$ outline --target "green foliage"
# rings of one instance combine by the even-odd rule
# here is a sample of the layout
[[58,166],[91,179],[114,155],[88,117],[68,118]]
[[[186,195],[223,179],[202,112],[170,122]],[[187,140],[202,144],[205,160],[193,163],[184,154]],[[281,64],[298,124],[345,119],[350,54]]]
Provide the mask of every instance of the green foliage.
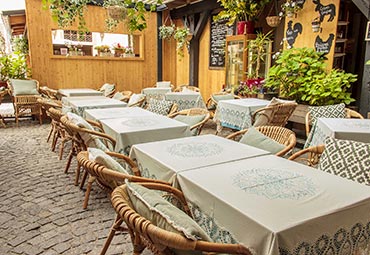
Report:
[[173,37],[171,36],[173,36],[175,32],[175,28],[176,28],[174,24],[172,24],[169,26],[163,25],[159,27],[159,37],[162,39],[169,39]]
[[274,66],[269,69],[268,76],[266,80],[265,87],[280,89],[280,96],[295,100],[300,103],[306,103],[312,105],[322,105],[342,103],[348,104],[354,101],[350,96],[351,95],[347,90],[356,79],[357,75],[334,69],[329,72],[326,70],[324,53],[317,52],[311,48],[294,48],[284,50],[279,56]]
[[261,64],[264,63],[266,58],[269,53],[269,46],[271,41],[272,31],[272,30],[265,34],[264,34],[260,32],[257,33],[257,35],[256,39],[250,41],[247,48],[249,52],[247,53],[252,57],[249,61],[249,65],[250,65],[254,68],[250,68],[255,72],[247,74],[249,78],[257,78],[261,77],[260,74]]
[[251,21],[256,20],[263,10],[264,8],[271,0],[217,0],[221,5],[224,9],[215,17],[215,21],[224,19],[228,20],[227,25],[233,25],[237,21]]
[[16,54],[12,55],[8,54],[10,55],[2,55],[0,58],[0,80],[2,81],[6,81],[9,79],[24,79],[28,77],[30,73],[30,69],[28,68],[25,55],[21,54]]
[[174,38],[177,42],[177,47],[176,47],[178,55],[182,57],[183,57],[184,54],[183,51],[184,46],[187,46],[189,42],[188,42],[187,38],[190,33],[189,29],[185,27],[182,28],[178,27],[177,26],[174,36]]
[[25,36],[21,37],[13,37],[12,40],[14,51],[25,55],[28,55],[29,49],[28,45],[28,41],[27,37],[23,37]]

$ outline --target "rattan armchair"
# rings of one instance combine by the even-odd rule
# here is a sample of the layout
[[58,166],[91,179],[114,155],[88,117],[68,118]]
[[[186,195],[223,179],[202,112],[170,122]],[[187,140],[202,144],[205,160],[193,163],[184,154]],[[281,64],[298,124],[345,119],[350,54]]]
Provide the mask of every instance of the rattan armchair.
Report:
[[200,89],[197,87],[189,85],[182,85],[178,87],[173,91],[176,92],[181,92],[185,89],[196,92],[200,92]]
[[[14,112],[16,124],[17,128],[19,125],[19,118],[23,116],[38,116],[40,125],[42,122],[42,110],[40,104],[36,101],[41,97],[38,93],[39,89],[39,82],[36,80],[8,80],[8,86],[12,100],[14,108]],[[18,84],[17,85],[18,81],[23,83],[24,82],[31,82],[31,81],[35,83],[35,93],[31,94],[20,94],[16,93],[17,87],[22,87],[24,84]]]
[[279,126],[283,127],[287,124],[288,120],[294,111],[298,104],[294,102],[288,102],[286,103],[279,103],[272,105],[267,106],[257,110],[252,114],[252,122],[254,126],[255,126],[257,118],[266,118],[266,120],[263,124],[263,126]]
[[[1,103],[4,97],[8,94],[8,90],[6,89],[1,91],[0,92],[0,106],[1,104]],[[4,127],[6,127],[4,118],[1,114],[0,112],[0,125]]]
[[112,84],[106,83],[104,84],[98,89],[97,90],[104,93],[102,94],[107,97],[112,98],[115,93],[116,89],[115,84]]
[[113,96],[112,98],[115,99],[119,100],[123,102],[128,102],[130,98],[133,93],[132,91],[119,91],[121,92],[116,92]]
[[145,105],[146,99],[146,95],[143,95],[140,99],[135,102],[132,102],[131,104],[130,100],[131,98],[129,99],[128,104],[127,106],[130,107],[143,107]]
[[317,166],[317,165],[319,162],[321,156],[324,151],[325,147],[324,145],[319,145],[317,146],[309,147],[305,149],[299,151],[290,156],[288,159],[291,160],[299,162],[302,162],[307,165],[313,167]]
[[[117,230],[118,231],[129,231],[134,250],[133,254],[141,254],[146,247],[155,254],[166,255],[175,254],[173,249],[191,252],[198,251],[207,254],[223,253],[226,254],[240,254],[251,255],[252,253],[248,248],[240,244],[227,244],[196,240],[198,241],[191,240],[179,234],[165,230],[156,226],[136,211],[133,208],[126,189],[127,185],[123,185],[116,188],[112,193],[111,198],[112,204],[117,214],[115,222],[112,227],[105,244],[100,254],[104,255],[106,252]],[[167,185],[152,183],[140,183],[145,187],[162,191],[176,197],[178,202],[182,205],[183,210],[191,217],[191,214],[184,197],[181,191]],[[125,221],[127,228],[120,226]]]
[[54,89],[52,89],[46,86],[43,86],[39,88],[39,90],[42,96],[46,98],[54,99],[58,99],[58,91]]
[[[345,112],[346,118],[351,118],[364,119],[364,117],[359,113],[355,111],[348,108],[345,108]],[[309,135],[312,123],[312,120],[310,112],[307,112],[306,116],[305,117],[305,122],[306,136],[308,137]]]
[[[283,156],[285,155],[293,149],[296,144],[296,136],[294,132],[286,128],[278,126],[260,126],[255,128],[258,131],[268,137],[285,146],[286,147],[274,155],[279,156]],[[226,138],[235,140],[238,139],[244,134],[248,131],[248,129],[244,129],[231,134],[226,137]]]
[[[64,172],[67,174],[73,157],[77,156],[80,151],[86,151],[88,147],[92,146],[87,142],[92,141],[96,138],[102,139],[104,143],[107,148],[114,148],[116,143],[115,139],[108,135],[102,132],[85,128],[80,127],[75,124],[70,120],[69,120],[67,116],[62,116],[60,119],[72,141],[72,144],[70,152],[68,156],[66,167]],[[77,186],[79,182],[80,170],[80,166],[78,163],[77,167],[74,184]],[[83,176],[80,185],[81,189],[84,184],[87,177],[86,171]],[[88,122],[96,128],[100,129],[101,127],[100,125],[94,122],[89,120]],[[85,141],[82,136],[88,137],[88,141]]]
[[61,140],[61,142],[59,148],[59,160],[61,160],[63,155],[65,143],[72,140],[71,139],[64,126],[61,122],[61,117],[65,115],[62,113],[61,109],[51,107],[46,110],[48,115],[51,119],[51,125],[52,127],[49,133],[47,140],[48,143],[50,141],[49,140],[52,136],[52,141],[51,148],[53,152],[59,139]]
[[190,127],[190,131],[194,130],[196,131],[194,135],[199,135],[201,132],[204,125],[211,117],[209,112],[207,109],[199,108],[190,108],[192,109],[187,109],[180,111],[174,113],[169,115],[168,117],[173,118],[180,115],[191,116],[204,115],[204,119],[201,121],[195,124]]
[[127,164],[128,164],[134,175],[130,175],[109,169],[104,166],[93,161],[89,160],[88,151],[83,151],[77,154],[77,158],[79,165],[83,167],[89,174],[85,195],[85,198],[83,204],[83,208],[86,209],[87,208],[92,185],[95,182],[104,190],[109,194],[118,186],[124,184],[125,180],[136,182],[150,182],[161,183],[167,185],[171,185],[168,183],[163,181],[150,179],[146,178],[140,176],[140,172],[136,164],[128,157],[122,154],[106,151],[105,153],[120,160],[122,160]]
[[226,92],[218,92],[220,93],[215,93],[210,96],[207,100],[206,102],[206,106],[209,111],[211,115],[211,118],[213,118],[215,112],[219,101],[218,98],[220,96],[225,96],[229,95],[230,99],[240,99],[240,97],[236,95]]

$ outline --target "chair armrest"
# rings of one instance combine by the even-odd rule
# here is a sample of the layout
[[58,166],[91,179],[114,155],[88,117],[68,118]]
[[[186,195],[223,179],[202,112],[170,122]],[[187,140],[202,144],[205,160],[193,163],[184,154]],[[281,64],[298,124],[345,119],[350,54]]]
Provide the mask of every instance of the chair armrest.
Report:
[[141,175],[140,171],[136,163],[130,158],[129,157],[122,154],[116,152],[106,151],[106,155],[107,154],[111,156],[116,157],[116,158],[124,160],[130,167],[132,170],[135,176],[141,176]]
[[246,133],[248,130],[249,129],[245,129],[238,131],[231,134],[225,137],[228,139],[236,140],[235,139],[235,138]]
[[[318,164],[319,162],[320,157],[323,152],[325,148],[325,146],[323,145],[319,145],[317,146],[309,147],[305,149],[299,151],[295,153],[288,158],[290,160],[296,160],[305,161],[308,166],[314,166]],[[307,158],[301,158],[303,155],[308,154]]]

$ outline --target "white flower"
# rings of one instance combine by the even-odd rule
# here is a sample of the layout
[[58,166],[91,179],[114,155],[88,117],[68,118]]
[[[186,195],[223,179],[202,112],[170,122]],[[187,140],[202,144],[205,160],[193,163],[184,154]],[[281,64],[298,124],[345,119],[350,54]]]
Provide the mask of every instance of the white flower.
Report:
[[297,4],[294,2],[292,2],[291,5],[293,7]]
[[289,45],[288,44],[287,49],[291,49],[292,47],[293,46]]

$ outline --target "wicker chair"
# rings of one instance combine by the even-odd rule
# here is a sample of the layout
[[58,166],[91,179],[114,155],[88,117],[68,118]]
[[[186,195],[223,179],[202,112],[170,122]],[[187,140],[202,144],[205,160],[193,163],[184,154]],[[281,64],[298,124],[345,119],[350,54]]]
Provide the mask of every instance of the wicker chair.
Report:
[[295,153],[288,158],[290,160],[301,162],[303,162],[307,165],[313,167],[315,167],[319,162],[321,155],[324,151],[325,147],[324,145],[319,145],[317,146],[309,147],[305,149],[299,151]]
[[146,100],[146,96],[144,94],[143,97],[137,101],[132,103],[130,103],[130,99],[127,106],[130,107],[143,107],[145,104]]
[[[126,189],[126,185],[123,185],[116,188],[112,193],[111,198],[112,204],[117,214],[116,220],[111,229],[105,244],[100,254],[103,255],[105,254],[114,236],[116,231],[129,231],[134,249],[133,254],[141,254],[144,249],[147,248],[155,254],[167,255],[174,254],[173,250],[176,249],[184,251],[199,251],[205,254],[223,253],[226,254],[243,254],[250,255],[252,254],[250,250],[241,244],[226,244],[203,241],[197,241],[191,240],[179,234],[165,230],[156,226],[144,217],[137,213],[133,208]],[[173,196],[175,196],[187,214],[191,215],[184,197],[181,191],[167,185],[152,183],[139,183],[148,188],[166,192]],[[124,228],[120,225],[125,221],[127,228]]]
[[[102,132],[85,128],[80,127],[75,124],[69,120],[67,116],[62,116],[60,119],[72,141],[72,144],[65,169],[64,173],[68,173],[69,168],[73,157],[77,155],[80,151],[86,151],[90,145],[85,143],[85,142],[81,135],[84,134],[88,135],[91,138],[88,140],[94,140],[94,138],[98,138],[104,141],[106,147],[109,147],[109,143],[113,147],[115,146],[116,142],[112,137]],[[78,163],[77,167],[74,184],[77,186],[79,182],[80,170],[80,166]],[[87,177],[87,172],[85,172],[81,181],[80,186],[82,188]],[[100,125],[92,121],[88,120],[88,122],[96,128],[101,129]]]
[[77,154],[77,158],[79,165],[83,167],[89,174],[85,196],[83,204],[83,208],[86,209],[88,204],[90,192],[91,192],[92,185],[95,181],[99,186],[110,194],[117,186],[124,184],[124,181],[127,180],[135,182],[150,182],[161,183],[166,185],[170,185],[169,183],[162,181],[145,178],[140,176],[140,172],[136,164],[128,157],[118,153],[105,151],[105,153],[109,155],[118,159],[123,160],[129,165],[134,174],[135,175],[130,175],[109,169],[102,165],[90,160],[87,151],[83,151]]
[[123,102],[128,102],[130,98],[133,93],[132,91],[119,91],[121,92],[116,92],[113,96],[112,98],[115,99],[119,100]]
[[268,106],[265,107],[257,110],[252,114],[252,121],[253,125],[254,125],[257,119],[262,117],[266,118],[266,122],[262,125],[265,126],[279,126],[284,127],[287,123],[288,120],[294,111],[298,104],[294,102],[291,102],[287,103],[280,103]]
[[104,84],[98,89],[97,90],[104,93],[102,94],[107,97],[112,98],[115,93],[116,89],[114,84],[104,83],[106,84]]
[[168,116],[168,117],[173,118],[179,115],[192,116],[203,115],[205,116],[203,120],[196,124],[190,127],[190,131],[194,130],[196,131],[194,135],[199,135],[201,132],[204,125],[211,117],[209,112],[207,109],[199,108],[190,108],[192,109],[187,109],[177,112],[174,113]]
[[46,98],[54,99],[58,99],[58,91],[50,88],[46,86],[43,86],[39,88],[39,90],[42,96]]
[[196,92],[200,92],[200,89],[197,87],[189,85],[182,85],[178,87],[173,91],[176,92],[181,92],[185,89],[190,90]]
[[[0,91],[0,106],[1,104],[1,103],[4,97],[9,93],[7,89]],[[1,114],[0,112],[0,125],[4,127],[4,128],[6,127],[4,118]]]
[[[36,115],[39,119],[39,123],[42,124],[42,111],[41,107],[37,101],[40,97],[40,94],[18,95],[15,92],[15,88],[18,87],[17,82],[18,81],[24,82],[24,80],[9,80],[8,83],[8,87],[10,90],[10,94],[13,102],[15,118],[17,128],[19,125],[19,118],[22,116],[32,116]],[[36,80],[30,80],[28,81],[33,81],[36,83],[36,87],[37,93],[39,90],[39,82]],[[22,86],[22,84],[19,85]]]
[[236,95],[230,93],[224,92],[220,92],[211,95],[210,98],[208,98],[206,102],[206,106],[209,111],[211,115],[211,118],[213,118],[215,112],[218,104],[217,96],[233,95],[232,96],[232,98],[236,99],[240,99],[240,97]]
[[[364,119],[364,117],[359,113],[355,111],[348,108],[345,108],[346,118],[351,118]],[[310,112],[307,112],[306,116],[305,117],[305,122],[306,136],[308,137],[309,135],[312,123],[312,120]]]
[[[40,97],[37,101],[40,105],[43,111],[43,116],[45,112],[45,114],[50,117],[48,110],[51,108],[60,109],[61,111],[62,105],[61,101],[51,99],[42,97]],[[49,142],[51,136],[54,132],[56,130],[55,123],[53,123],[53,119],[50,124],[51,124],[51,129],[49,133],[47,138],[47,142]]]
[[65,143],[72,140],[71,139],[64,126],[61,122],[61,117],[64,116],[64,115],[61,110],[56,108],[51,107],[47,109],[47,113],[50,118],[51,118],[51,124],[52,128],[48,136],[47,141],[48,142],[52,135],[52,143],[51,147],[52,151],[54,151],[59,138],[61,141],[59,148],[59,160],[61,160],[63,155]]
[[[278,126],[260,126],[255,128],[256,130],[279,143],[285,145],[286,147],[274,155],[279,156],[283,156],[285,155],[293,149],[296,144],[296,136],[294,132],[286,128]],[[231,134],[226,137],[226,138],[235,140],[236,139],[247,132],[248,130],[249,129],[244,129]]]

